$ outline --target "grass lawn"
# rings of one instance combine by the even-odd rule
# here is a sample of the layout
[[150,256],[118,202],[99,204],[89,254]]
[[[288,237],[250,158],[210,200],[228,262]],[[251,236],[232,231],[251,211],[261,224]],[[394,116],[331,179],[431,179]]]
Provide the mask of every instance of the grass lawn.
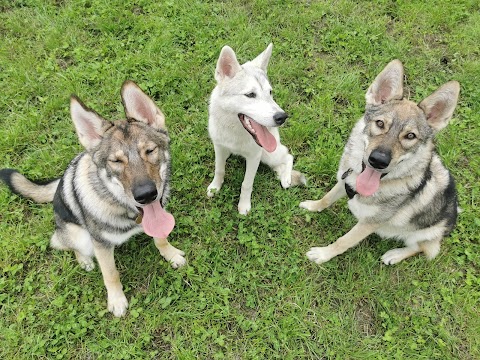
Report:
[[[71,159],[81,150],[69,114],[69,96],[73,93],[109,120],[124,117],[119,92],[124,79],[132,79],[151,95],[166,115],[172,142],[172,195],[169,207],[177,222],[169,241],[186,252],[188,265],[180,270],[171,269],[146,235],[138,236],[116,250],[116,261],[130,306],[126,318],[116,319],[106,309],[106,291],[98,268],[88,274],[79,267],[72,253],[51,250],[48,243],[54,228],[52,207],[23,200],[0,186],[0,359],[54,358],[75,359],[480,359],[480,185],[480,46],[480,3],[475,0],[451,1],[323,1],[77,0],[0,0],[0,167],[15,167],[33,179],[59,177]],[[451,124],[437,137],[438,152],[456,179],[462,212],[455,232],[444,241],[440,255],[429,263],[420,255],[392,267],[381,264],[380,256],[398,244],[371,236],[355,248],[321,266],[309,262],[304,254],[310,247],[330,244],[356,223],[343,200],[318,215],[298,208],[299,201],[320,197],[335,184],[336,169],[349,131],[363,112],[365,91],[384,66],[396,57],[405,64],[407,96],[418,102],[444,83],[454,79],[461,82],[460,101]],[[270,169],[261,165],[255,181],[250,215],[238,216],[237,205],[244,169],[243,158],[229,158],[224,186],[213,200],[205,196],[214,171],[214,150],[207,133],[207,106],[217,57],[223,45],[230,45],[243,63],[260,53],[270,41],[275,43],[269,73],[277,103],[291,115],[280,131],[283,141],[295,156],[296,168],[308,175],[308,187],[283,190]]]

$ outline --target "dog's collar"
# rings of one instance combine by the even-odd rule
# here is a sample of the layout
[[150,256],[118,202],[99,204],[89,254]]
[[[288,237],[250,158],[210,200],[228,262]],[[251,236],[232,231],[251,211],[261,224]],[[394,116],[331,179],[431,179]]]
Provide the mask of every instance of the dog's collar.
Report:
[[358,194],[353,188],[346,183],[345,184],[345,188],[347,195],[350,198],[348,199],[352,199],[356,194]]
[[[345,182],[345,189],[348,197],[351,199],[357,194],[358,194],[352,187]],[[344,180],[345,180],[347,176],[351,174],[353,170],[354,169],[350,168],[342,174],[341,179]]]

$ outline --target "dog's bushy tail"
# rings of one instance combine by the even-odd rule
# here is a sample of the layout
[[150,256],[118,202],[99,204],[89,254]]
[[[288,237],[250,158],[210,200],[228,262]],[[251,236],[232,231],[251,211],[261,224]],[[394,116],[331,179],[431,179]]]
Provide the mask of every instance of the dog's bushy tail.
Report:
[[28,179],[23,175],[14,169],[0,169],[0,179],[5,182],[12,192],[16,194],[32,200],[38,203],[45,203],[52,202],[59,183],[60,179],[56,179],[43,181],[32,181]]

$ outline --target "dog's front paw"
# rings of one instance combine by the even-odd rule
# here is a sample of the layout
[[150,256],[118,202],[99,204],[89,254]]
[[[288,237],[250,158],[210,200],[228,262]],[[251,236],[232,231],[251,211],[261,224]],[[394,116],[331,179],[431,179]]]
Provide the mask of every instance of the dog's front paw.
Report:
[[320,205],[320,201],[311,200],[307,200],[302,202],[299,204],[299,207],[310,211],[322,211],[323,209]]
[[172,268],[176,269],[182,267],[186,264],[186,260],[183,256],[178,254],[179,255],[176,255],[171,259],[169,261],[172,267]]
[[128,306],[128,302],[123,292],[121,291],[111,295],[109,293],[108,298],[108,310],[116,317],[123,317],[126,313]]
[[158,247],[159,250],[161,255],[171,264],[172,268],[176,269],[181,267],[185,265],[186,264],[186,260],[184,256],[185,254],[182,250],[178,249],[171,245],[172,244],[167,243],[167,245],[162,246]]
[[286,189],[292,186],[292,181],[291,174],[283,173],[281,176],[280,180],[281,182],[281,186],[285,189]]
[[249,202],[239,202],[238,206],[238,210],[241,215],[246,215],[250,212],[251,208],[251,203]]
[[319,264],[329,261],[334,255],[328,247],[312,247],[306,254],[307,258],[311,261],[316,263]]
[[172,246],[173,249],[171,251],[169,255],[169,260],[165,257],[170,263],[172,267],[172,268],[176,269],[182,267],[186,264],[186,260],[184,256],[185,254],[184,252]]
[[214,196],[217,191],[217,189],[212,187],[213,188],[208,187],[207,190],[207,197],[211,198],[212,197]]
[[207,190],[207,196],[211,198],[212,197],[218,192],[220,191],[222,184],[223,183],[218,183],[218,182],[214,180],[208,187]]

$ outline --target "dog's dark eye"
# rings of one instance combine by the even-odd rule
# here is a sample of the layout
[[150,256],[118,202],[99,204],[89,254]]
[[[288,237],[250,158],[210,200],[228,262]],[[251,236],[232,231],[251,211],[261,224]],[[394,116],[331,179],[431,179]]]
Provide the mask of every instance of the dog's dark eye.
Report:
[[109,159],[108,161],[115,164],[120,164],[124,162],[121,159],[117,158],[112,158],[114,159]]
[[408,133],[405,137],[407,139],[412,140],[416,138],[416,135],[413,133],[412,132]]
[[250,98],[256,98],[256,94],[255,92],[251,92],[244,95],[247,97]]
[[148,149],[144,152],[148,155],[151,154],[158,148],[154,148],[150,149]]
[[272,90],[270,90],[270,95],[272,95]]
[[383,129],[385,125],[383,121],[382,120],[378,120],[377,119],[376,124],[379,128]]

